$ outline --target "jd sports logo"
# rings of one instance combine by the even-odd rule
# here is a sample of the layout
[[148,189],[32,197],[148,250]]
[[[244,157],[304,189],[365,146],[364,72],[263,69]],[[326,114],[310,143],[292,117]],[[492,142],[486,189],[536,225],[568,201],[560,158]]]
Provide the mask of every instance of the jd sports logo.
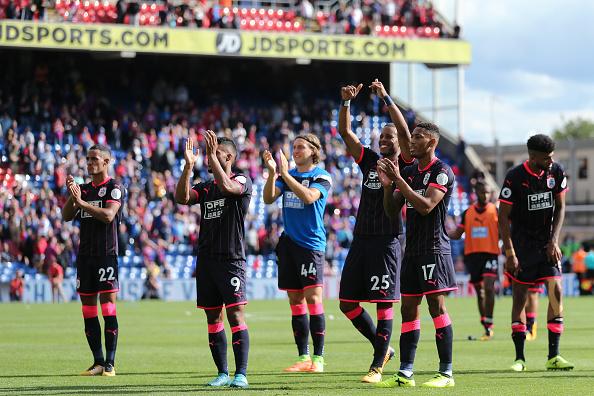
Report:
[[242,45],[242,41],[240,35],[236,33],[218,33],[216,39],[216,48],[218,53],[229,54],[235,54],[240,52]]

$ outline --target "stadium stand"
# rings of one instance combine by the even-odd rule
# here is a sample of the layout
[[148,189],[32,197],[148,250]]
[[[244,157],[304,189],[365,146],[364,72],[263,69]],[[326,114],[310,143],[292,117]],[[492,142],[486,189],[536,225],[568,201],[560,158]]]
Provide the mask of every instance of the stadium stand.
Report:
[[[236,166],[254,179],[254,193],[247,222],[248,275],[257,278],[271,278],[276,276],[274,249],[282,224],[279,206],[267,207],[262,200],[263,174],[260,154],[263,149],[288,149],[288,144],[298,132],[310,131],[319,135],[324,145],[324,166],[335,182],[325,214],[328,231],[328,271],[340,271],[352,238],[352,231],[360,190],[360,171],[346,152],[337,132],[337,104],[335,93],[312,100],[291,98],[273,103],[236,96],[235,100],[223,100],[215,94],[194,94],[199,88],[186,86],[178,80],[150,79],[143,75],[138,80],[151,82],[142,90],[130,89],[124,73],[111,81],[108,91],[93,76],[111,69],[101,63],[94,66],[89,59],[80,64],[71,59],[54,61],[48,66],[36,61],[30,71],[17,67],[5,75],[0,96],[1,209],[0,230],[0,250],[3,264],[0,270],[0,282],[8,282],[17,270],[22,269],[27,277],[41,277],[54,260],[65,266],[65,277],[73,276],[75,253],[78,241],[78,228],[62,222],[60,210],[66,198],[65,177],[72,173],[80,184],[85,178],[85,149],[95,143],[108,143],[114,150],[115,159],[112,174],[128,188],[125,219],[120,228],[120,276],[134,279],[147,277],[147,269],[160,268],[160,275],[167,278],[191,278],[194,267],[195,244],[198,233],[199,212],[197,207],[177,207],[172,200],[175,183],[181,172],[181,146],[188,135],[201,142],[200,130],[210,129],[236,140],[241,151]],[[387,121],[387,115],[376,100],[353,105],[354,128],[365,144],[376,148],[381,125]],[[458,215],[468,204],[468,179],[458,171],[455,163],[450,161],[458,174],[458,186],[451,205],[451,215]],[[198,180],[209,177],[199,163],[195,174]],[[415,121],[414,111],[405,110],[411,126]],[[131,67],[139,74],[151,73],[135,65]]]
[[286,3],[266,2],[267,6],[244,6],[242,2],[233,3],[229,1],[201,1],[179,2],[160,1],[58,0],[47,2],[39,0],[30,1],[0,0],[0,18],[56,22],[128,24],[138,26],[158,26],[237,29],[259,31],[286,32],[313,32],[372,35],[396,37],[417,37],[428,38],[449,37],[458,38],[459,28],[449,27],[433,8],[431,1],[393,0],[383,1],[352,1],[337,3],[332,6],[323,1],[311,3],[307,0]]

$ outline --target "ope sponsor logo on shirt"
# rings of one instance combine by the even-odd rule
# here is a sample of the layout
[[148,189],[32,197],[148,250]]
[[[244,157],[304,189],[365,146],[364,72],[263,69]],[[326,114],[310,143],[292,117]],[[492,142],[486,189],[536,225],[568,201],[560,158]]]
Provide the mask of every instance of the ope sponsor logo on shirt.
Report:
[[285,193],[284,200],[284,204],[285,208],[299,209],[303,209],[304,208],[304,204],[302,200],[294,193],[291,191],[286,191]]
[[[88,201],[89,204],[95,207],[102,208],[102,201],[98,200],[94,201]],[[81,219],[88,218],[92,218],[92,215],[91,215],[87,212],[83,210],[81,213]]]
[[548,190],[548,192],[533,194],[528,195],[528,211],[540,210],[554,207],[553,206],[553,199],[552,192]]
[[473,238],[478,238],[480,239],[489,237],[488,236],[488,228],[483,226],[478,226],[480,227],[472,227],[471,232],[472,239]]
[[221,198],[221,199],[210,201],[205,201],[205,210],[204,219],[208,220],[218,218],[222,216],[223,210],[225,206],[225,202],[226,198]]
[[[422,196],[426,195],[425,194],[425,189],[421,189],[417,190],[413,190],[416,191],[414,192]],[[413,208],[412,204],[408,201],[406,201],[406,207],[409,208]]]
[[381,182],[379,180],[377,171],[373,170],[369,170],[368,177],[364,184],[364,186],[365,186],[370,189],[377,190],[382,188]]

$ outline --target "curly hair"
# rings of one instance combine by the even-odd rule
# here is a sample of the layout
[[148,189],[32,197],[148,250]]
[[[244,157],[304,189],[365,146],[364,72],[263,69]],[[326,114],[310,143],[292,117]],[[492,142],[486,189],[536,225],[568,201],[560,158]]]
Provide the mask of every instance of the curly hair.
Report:
[[555,150],[555,143],[552,138],[546,135],[542,134],[537,134],[530,137],[527,142],[527,147],[529,151],[534,151],[548,154]]

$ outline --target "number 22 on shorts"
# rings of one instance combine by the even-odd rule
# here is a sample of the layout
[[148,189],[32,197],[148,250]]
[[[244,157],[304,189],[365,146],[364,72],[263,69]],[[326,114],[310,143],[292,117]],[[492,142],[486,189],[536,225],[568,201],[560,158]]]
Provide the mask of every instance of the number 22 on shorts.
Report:
[[[107,269],[101,268],[99,268],[98,273],[100,277],[99,280],[102,282],[107,281],[111,281],[115,280],[114,272],[114,268],[110,267],[107,267]],[[106,276],[107,273],[107,278]]]

